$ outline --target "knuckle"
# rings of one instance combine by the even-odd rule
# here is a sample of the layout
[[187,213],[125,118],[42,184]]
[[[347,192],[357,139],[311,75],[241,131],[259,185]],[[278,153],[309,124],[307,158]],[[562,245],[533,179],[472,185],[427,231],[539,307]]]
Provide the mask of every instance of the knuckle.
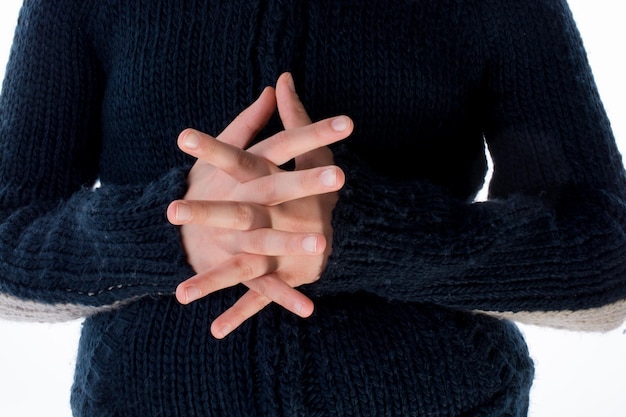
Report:
[[292,282],[294,287],[302,284],[310,282],[311,278],[310,277],[306,272],[302,270],[298,270],[293,273],[292,278]]
[[257,233],[250,233],[250,239],[249,243],[251,250],[255,253],[259,254],[263,254],[267,252],[267,241],[263,233]]
[[307,278],[307,273],[301,270],[291,270],[286,274],[284,275],[283,279],[286,284],[291,287],[294,288],[298,287],[303,284],[307,282],[306,276]]
[[272,276],[263,276],[250,281],[249,288],[254,291],[257,295],[255,299],[255,308],[257,311],[263,308],[272,301],[276,302],[282,305],[284,296],[282,291],[276,289],[275,282],[276,278]]
[[237,152],[236,161],[237,166],[245,170],[250,170],[256,167],[257,160],[255,156],[249,152],[241,150],[242,151]]
[[307,110],[302,102],[298,100],[296,103],[295,108],[296,106],[296,111],[301,114],[309,116],[308,115]]
[[[264,295],[264,291],[255,291],[255,295],[250,302],[250,315],[260,311],[268,305],[272,301],[268,297]],[[260,284],[264,286],[260,288],[263,290],[266,290],[265,284]]]
[[266,176],[260,179],[258,183],[258,192],[264,202],[271,202],[275,200],[277,193],[276,181],[275,177],[270,175],[271,176]]
[[257,302],[260,303],[265,297],[269,292],[270,286],[267,277],[259,277],[251,281],[247,284],[249,288],[253,290],[258,295],[253,299]]
[[275,147],[278,149],[286,149],[288,150],[290,146],[289,146],[291,141],[287,130],[283,130],[275,134],[274,139],[275,143]]
[[305,231],[309,230],[307,228],[310,224],[307,218],[301,215],[293,215],[289,220],[289,224],[288,222],[290,229],[288,230],[301,231]]
[[243,131],[250,135],[254,135],[264,127],[264,123],[256,118],[255,118],[251,108],[247,108],[236,116],[231,125],[240,125]]
[[235,223],[235,226],[241,229],[249,229],[253,227],[255,219],[255,214],[253,209],[250,205],[242,203],[236,203],[235,208],[235,215],[234,219]]
[[318,122],[311,125],[313,136],[318,139],[322,139],[326,137],[327,133],[327,132],[322,123]]
[[263,124],[255,119],[251,118],[252,117],[247,117],[247,113],[246,115],[243,114],[239,116],[239,117],[243,126],[245,131],[247,131],[249,135],[253,135],[255,134],[263,128]]
[[211,207],[207,204],[199,203],[194,206],[193,218],[200,222],[204,222],[208,221],[211,217],[212,213]]
[[305,115],[308,119],[308,114],[302,102],[298,100],[293,105],[293,111],[301,118]]
[[249,263],[242,259],[238,259],[234,261],[233,269],[234,268],[241,280],[246,281],[251,280],[249,279],[255,278],[255,270]]
[[309,191],[316,189],[319,182],[319,173],[315,170],[309,170],[303,172],[299,179],[299,185],[302,190]]

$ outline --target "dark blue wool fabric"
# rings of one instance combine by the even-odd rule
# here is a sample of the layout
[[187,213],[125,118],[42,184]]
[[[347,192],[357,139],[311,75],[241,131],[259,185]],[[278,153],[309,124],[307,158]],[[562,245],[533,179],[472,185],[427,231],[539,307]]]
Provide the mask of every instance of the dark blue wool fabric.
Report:
[[[85,319],[71,403],[76,416],[102,417],[315,416],[525,416],[533,370],[524,341],[513,324],[474,311],[551,312],[600,308],[626,299],[626,188],[623,166],[566,0],[25,0],[0,100],[0,293],[15,300],[46,305],[93,307],[100,312]],[[166,222],[167,203],[184,195],[191,159],[176,149],[176,137],[187,126],[216,135],[284,71],[293,72],[298,92],[314,120],[342,113],[355,119],[355,133],[344,143],[333,147],[336,162],[348,175],[333,217],[333,252],[322,279],[301,289],[317,303],[314,315],[306,321],[271,305],[221,342],[209,334],[210,322],[242,294],[242,288],[225,290],[185,307],[172,297],[176,285],[193,274],[181,245],[178,229]],[[473,203],[486,173],[485,143],[495,164],[489,202]],[[276,116],[258,138],[282,129]]]

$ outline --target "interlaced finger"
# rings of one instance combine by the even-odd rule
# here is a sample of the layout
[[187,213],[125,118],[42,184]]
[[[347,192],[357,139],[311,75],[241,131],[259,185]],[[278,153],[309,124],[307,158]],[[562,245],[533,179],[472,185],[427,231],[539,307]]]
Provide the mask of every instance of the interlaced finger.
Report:
[[313,302],[307,297],[299,291],[293,288],[273,274],[269,274],[244,283],[250,290],[245,293],[237,302],[218,317],[212,324],[211,331],[214,337],[221,339],[239,326],[248,319],[258,313],[272,301],[280,305],[289,311],[302,317],[307,317],[312,314],[314,307]]
[[306,197],[336,191],[342,187],[345,181],[345,176],[342,170],[335,166],[327,166],[297,171],[285,171],[253,180],[238,186],[234,193],[233,200],[240,200],[245,196],[254,195],[254,203],[266,206],[271,206]]
[[241,149],[236,146],[223,142],[211,136],[193,129],[186,129],[180,135],[178,140],[179,146],[183,151],[190,155],[223,171],[240,182],[245,182],[277,171],[278,169],[267,161],[251,153]]
[[270,119],[276,108],[276,100],[274,87],[266,87],[257,100],[239,114],[224,130],[218,137],[220,141],[243,149],[263,129]]
[[178,200],[171,203],[167,210],[168,219],[171,223],[176,225],[191,224],[197,224],[205,226],[224,228],[239,230],[251,230],[271,226],[271,220],[266,208],[257,204],[232,201],[210,201]]
[[243,253],[235,256],[227,260],[204,272],[198,274],[190,278],[179,285],[176,290],[176,296],[179,302],[183,304],[187,304],[220,290],[234,286],[240,283],[254,279],[267,274],[275,270],[276,266],[275,258],[266,256]]
[[[294,80],[290,73],[284,73],[279,77],[276,87],[276,97],[279,114],[284,127],[288,129],[305,126],[311,124],[311,120],[307,112],[296,91]],[[329,165],[333,163],[333,153],[325,146],[296,156],[295,155],[296,169],[304,169],[324,165]]]
[[351,134],[353,126],[352,120],[346,116],[339,116],[322,120],[318,122],[308,125],[284,130],[265,140],[256,144],[248,149],[252,153],[268,160],[277,165],[281,165],[296,157],[316,149],[321,148],[344,139]]

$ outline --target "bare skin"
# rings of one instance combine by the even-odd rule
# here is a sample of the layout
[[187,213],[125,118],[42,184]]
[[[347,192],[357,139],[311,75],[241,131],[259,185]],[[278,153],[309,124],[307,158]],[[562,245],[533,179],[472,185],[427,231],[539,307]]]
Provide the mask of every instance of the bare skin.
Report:
[[[312,314],[314,306],[311,300],[295,288],[318,280],[331,253],[332,232],[331,221],[333,209],[338,197],[337,192],[346,181],[342,170],[333,165],[332,151],[326,146],[349,137],[354,127],[349,117],[341,116],[312,123],[297,95],[290,74],[282,74],[275,89],[267,87],[254,103],[246,109],[216,138],[191,129],[182,132],[178,140],[180,149],[198,159],[188,175],[189,187],[184,199],[172,202],[167,211],[169,221],[181,227],[182,240],[190,264],[198,274],[178,285],[176,297],[184,305],[214,292],[242,283],[251,289],[212,323],[211,333],[221,339],[273,301],[303,318]],[[247,149],[243,150],[265,125],[277,106],[285,130]],[[277,167],[295,158],[295,171],[284,171]]]

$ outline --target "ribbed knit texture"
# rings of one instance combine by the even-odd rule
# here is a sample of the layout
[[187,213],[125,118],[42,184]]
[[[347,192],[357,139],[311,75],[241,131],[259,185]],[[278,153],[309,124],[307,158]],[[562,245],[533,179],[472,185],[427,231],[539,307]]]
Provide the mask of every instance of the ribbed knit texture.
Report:
[[[626,300],[626,186],[623,167],[575,26],[564,0],[337,0],[201,1],[25,0],[0,100],[0,290],[7,300],[31,305],[53,305],[92,313],[84,323],[72,400],[75,416],[248,416],[525,416],[533,371],[526,347],[514,325],[471,311],[552,312],[598,308]],[[166,204],[184,195],[186,174],[193,161],[175,149],[178,133],[188,126],[216,135],[285,70],[293,72],[300,96],[313,119],[346,113],[356,121],[353,137],[334,148],[335,162],[347,172],[347,182],[333,214],[333,253],[321,280],[302,289],[316,300],[314,317],[304,320],[271,305],[221,342],[209,335],[210,322],[242,294],[241,287],[222,291],[189,306],[180,306],[171,295],[178,283],[191,275],[177,229],[166,222]],[[486,173],[485,142],[496,165],[488,202],[472,203]],[[260,137],[281,129],[276,116]]]

